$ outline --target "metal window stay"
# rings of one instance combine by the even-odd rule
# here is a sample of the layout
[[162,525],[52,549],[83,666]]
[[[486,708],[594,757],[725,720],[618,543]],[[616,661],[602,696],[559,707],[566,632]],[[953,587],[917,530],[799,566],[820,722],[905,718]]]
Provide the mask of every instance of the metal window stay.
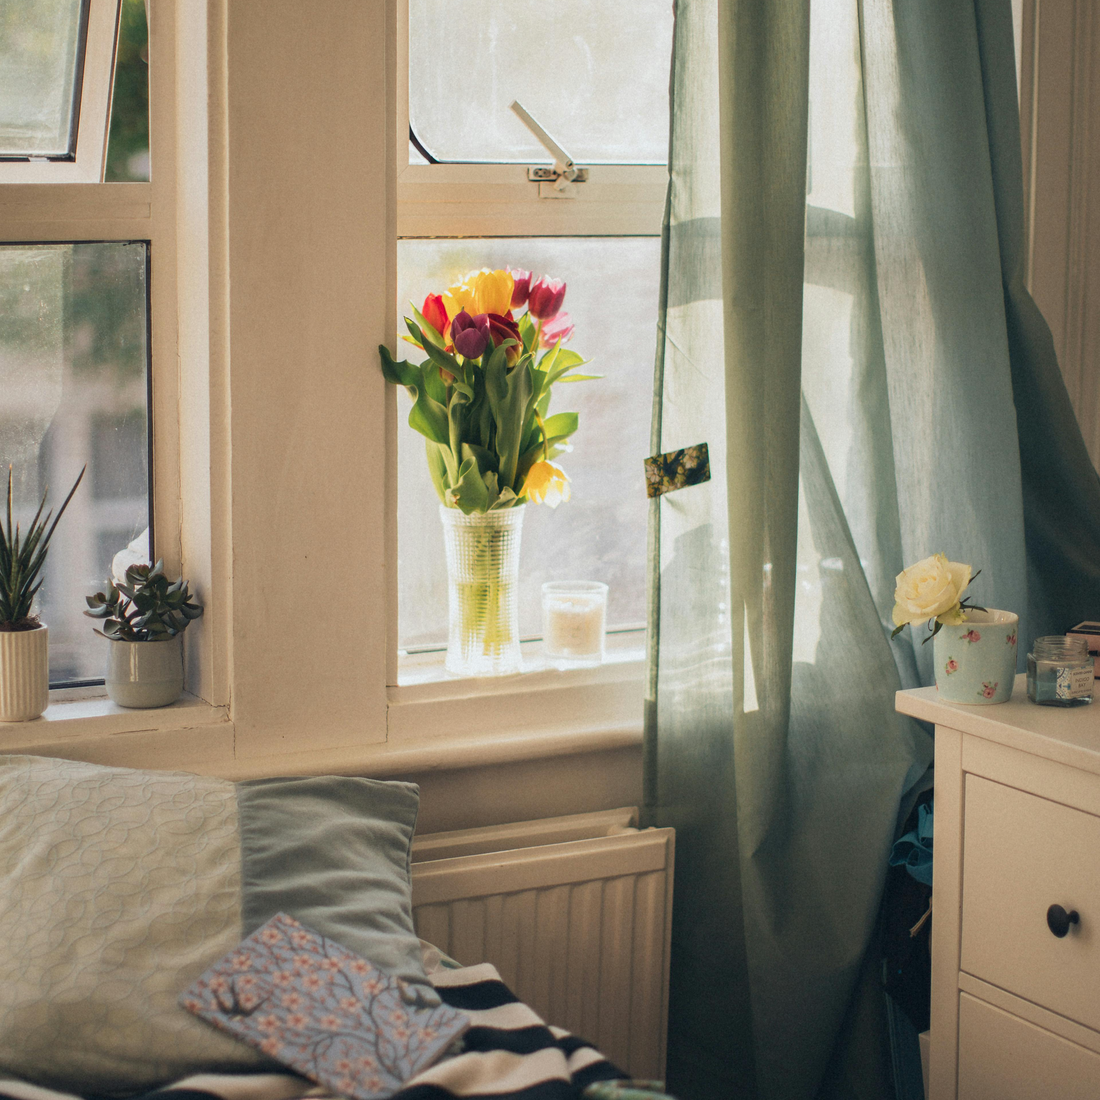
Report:
[[587,181],[588,169],[576,167],[572,157],[561,146],[517,100],[510,104],[511,109],[550,154],[554,162],[552,168],[538,167],[528,167],[528,179],[539,183],[539,198],[576,198],[576,185]]

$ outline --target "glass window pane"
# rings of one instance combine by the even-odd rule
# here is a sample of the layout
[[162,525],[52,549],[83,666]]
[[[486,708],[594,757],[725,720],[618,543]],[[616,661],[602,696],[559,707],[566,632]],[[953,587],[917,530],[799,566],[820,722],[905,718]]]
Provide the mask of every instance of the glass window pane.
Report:
[[111,119],[104,179],[109,182],[140,182],[150,180],[148,89],[148,37],[145,0],[123,0],[121,11],[111,110]]
[[[407,240],[398,242],[399,304],[407,314],[410,299],[419,307],[427,294],[444,290],[473,268],[513,266],[567,280],[565,307],[576,327],[569,346],[592,361],[581,373],[602,373],[602,380],[555,386],[550,412],[578,411],[581,424],[572,439],[574,450],[557,458],[572,480],[572,498],[555,509],[531,503],[526,512],[521,551],[520,630],[525,637],[541,634],[540,587],[545,580],[583,579],[609,583],[608,628],[644,625],[647,503],[642,461],[648,453],[659,282],[659,238],[559,238],[495,240]],[[399,646],[445,645],[447,629],[447,588],[439,503],[427,471],[423,438],[406,425],[410,406],[405,390],[399,390]],[[400,347],[419,357],[418,350],[403,342]]]
[[547,163],[548,154],[509,108],[516,98],[580,165],[596,163],[665,163],[668,143],[668,90],[674,5],[668,0],[634,0],[626,9],[620,0],[510,0],[471,0],[457,7],[452,0],[410,0],[409,63],[410,78],[409,105],[412,130],[437,160]]
[[17,518],[27,523],[48,483],[50,505],[58,507],[84,463],[89,469],[54,536],[35,610],[50,629],[51,682],[58,683],[102,678],[106,644],[93,633],[93,621],[83,616],[85,596],[104,587],[113,556],[149,526],[147,289],[148,246],[143,242],[96,242],[92,243],[0,246],[0,462],[14,465]]
[[66,157],[73,154],[75,145],[75,103],[79,91],[83,4],[78,0],[0,0],[0,156]]

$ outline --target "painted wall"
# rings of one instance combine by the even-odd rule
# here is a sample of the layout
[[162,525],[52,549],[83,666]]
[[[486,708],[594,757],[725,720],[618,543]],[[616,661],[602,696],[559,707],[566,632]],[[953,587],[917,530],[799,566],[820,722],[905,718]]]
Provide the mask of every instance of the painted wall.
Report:
[[1028,285],[1053,333],[1061,368],[1094,465],[1100,466],[1100,6],[1093,0],[1023,0],[1020,41],[1021,114],[1029,247]]

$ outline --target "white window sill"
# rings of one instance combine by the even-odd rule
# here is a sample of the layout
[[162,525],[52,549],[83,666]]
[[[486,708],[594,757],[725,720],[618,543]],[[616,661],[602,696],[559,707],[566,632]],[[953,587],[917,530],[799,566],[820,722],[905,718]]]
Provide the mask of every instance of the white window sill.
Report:
[[645,668],[644,630],[608,635],[605,661],[597,667],[559,669],[542,657],[540,641],[523,643],[524,672],[509,676],[468,679],[449,678],[443,670],[443,652],[402,657],[397,685],[388,688],[387,742],[393,750],[409,742],[443,743],[489,737],[500,739],[556,736],[597,738],[605,734],[640,739]]
[[102,687],[52,689],[49,706],[40,718],[27,722],[0,724],[0,752],[59,756],[142,767],[175,767],[214,772],[233,758],[233,728],[226,708],[213,706],[187,693],[171,706],[149,710],[122,708],[109,701]]
[[543,655],[541,639],[534,639],[521,641],[523,672],[508,676],[471,679],[454,677],[445,672],[443,647],[420,653],[400,653],[398,669],[398,688],[429,684],[439,685],[442,694],[493,694],[501,692],[526,690],[536,682],[532,678],[556,673],[582,677],[594,675],[598,678],[618,675],[606,670],[625,665],[635,665],[645,661],[645,628],[631,628],[608,633],[605,637],[605,654],[601,665],[586,667],[565,667]]
[[262,755],[245,759],[235,753],[234,727],[227,707],[216,707],[188,694],[171,706],[149,710],[124,709],[109,701],[102,687],[54,690],[44,716],[31,722],[0,724],[0,752],[59,756],[134,767],[175,768],[239,779],[280,774],[338,773],[383,776],[482,766],[629,748],[641,744],[645,666],[642,632],[609,636],[605,662],[598,667],[562,670],[547,666],[534,642],[525,646],[525,672],[507,678],[449,679],[442,671],[442,652],[402,659],[401,683],[388,689],[386,742],[348,744],[339,748],[287,750],[284,741]]

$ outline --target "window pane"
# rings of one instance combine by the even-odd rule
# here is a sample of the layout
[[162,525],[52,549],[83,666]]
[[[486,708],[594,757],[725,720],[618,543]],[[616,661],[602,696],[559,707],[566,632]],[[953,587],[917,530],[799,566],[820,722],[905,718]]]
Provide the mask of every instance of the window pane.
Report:
[[123,0],[117,49],[105,178],[109,182],[148,181],[150,177],[148,93],[148,39],[145,0]]
[[14,466],[17,517],[25,524],[31,518],[45,486],[49,485],[49,502],[56,510],[85,462],[89,470],[55,533],[35,611],[50,628],[51,682],[102,678],[106,644],[94,634],[92,621],[82,615],[85,596],[104,587],[113,556],[149,526],[147,287],[148,246],[142,242],[0,246],[0,461]]
[[[541,634],[541,585],[546,580],[595,579],[609,584],[608,628],[644,624],[647,503],[642,461],[648,453],[659,278],[660,241],[656,238],[561,238],[517,240],[408,240],[398,242],[399,305],[406,312],[410,298],[419,307],[427,293],[444,290],[473,268],[513,266],[567,280],[565,307],[576,327],[569,346],[592,361],[581,373],[602,373],[602,380],[555,386],[550,412],[578,411],[581,425],[572,439],[574,450],[557,458],[572,480],[572,499],[556,508],[532,504],[526,510],[521,552],[520,629],[524,637]],[[406,425],[410,406],[405,390],[399,390],[399,646],[445,644],[447,629],[446,571],[438,499],[428,476],[423,438]],[[403,342],[400,346],[419,358],[418,350]]]
[[626,8],[620,0],[511,0],[472,0],[457,6],[450,0],[409,0],[410,124],[422,144],[437,160],[547,163],[548,154],[509,108],[516,98],[580,165],[595,163],[665,163],[668,143],[668,91],[673,19],[671,0],[635,0]]
[[74,102],[78,93],[82,8],[81,0],[0,0],[0,156],[64,157],[73,154],[75,144]]

